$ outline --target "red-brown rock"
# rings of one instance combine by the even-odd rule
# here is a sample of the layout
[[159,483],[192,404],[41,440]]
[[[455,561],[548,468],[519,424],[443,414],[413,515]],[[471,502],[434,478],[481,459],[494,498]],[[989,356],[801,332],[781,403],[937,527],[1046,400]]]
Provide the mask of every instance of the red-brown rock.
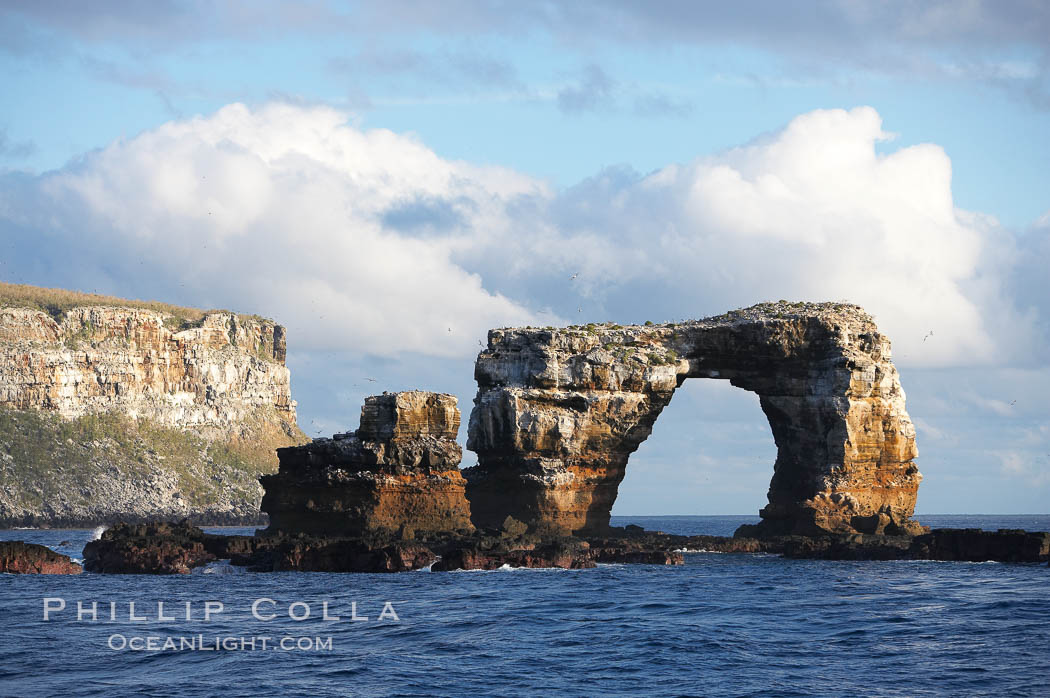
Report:
[[80,574],[82,570],[81,566],[71,561],[69,557],[58,553],[42,545],[27,543],[20,541],[1,541],[0,546],[0,573],[27,574]]
[[361,425],[356,432],[318,440],[303,446],[279,449],[280,472],[260,478],[266,492],[261,507],[270,515],[269,533],[302,533],[315,536],[358,537],[376,534],[407,539],[425,539],[442,534],[471,532],[470,511],[464,492],[465,482],[458,467],[463,452],[455,440],[460,419],[455,396],[419,391],[409,391],[368,397],[362,410]]

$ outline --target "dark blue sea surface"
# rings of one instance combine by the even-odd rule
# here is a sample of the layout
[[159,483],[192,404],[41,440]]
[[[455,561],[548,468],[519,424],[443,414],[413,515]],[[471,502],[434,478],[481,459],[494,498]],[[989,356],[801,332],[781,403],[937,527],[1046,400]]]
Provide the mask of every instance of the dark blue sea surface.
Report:
[[[853,562],[786,560],[773,555],[687,554],[685,567],[609,565],[581,571],[541,570],[396,574],[246,573],[221,563],[184,577],[0,575],[0,695],[66,695],[247,696],[270,695],[440,695],[953,696],[1050,696],[1050,570],[1046,565],[930,562]],[[755,517],[614,517],[614,525],[634,523],[671,533],[727,534]],[[1050,516],[918,516],[928,526],[1050,529]],[[41,542],[77,557],[93,531],[6,530],[0,538]],[[98,604],[98,621],[77,620],[77,602]],[[186,649],[110,649],[123,643],[161,646],[169,638]],[[42,619],[45,598],[65,600],[66,608]],[[222,602],[223,611],[204,621],[205,602]],[[387,601],[399,620],[379,618]],[[129,601],[146,620],[129,620]],[[174,619],[158,621],[158,601]],[[325,603],[340,620],[322,620]]]

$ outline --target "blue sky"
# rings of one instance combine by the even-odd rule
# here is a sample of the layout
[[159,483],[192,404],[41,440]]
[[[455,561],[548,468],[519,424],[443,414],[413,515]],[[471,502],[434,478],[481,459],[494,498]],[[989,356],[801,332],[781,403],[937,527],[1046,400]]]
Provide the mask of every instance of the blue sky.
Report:
[[[305,431],[327,433],[354,427],[363,397],[373,389],[428,388],[456,393],[469,413],[474,352],[487,327],[613,319],[625,323],[701,317],[767,299],[856,300],[873,312],[891,338],[919,436],[922,512],[1050,512],[1050,410],[1047,406],[1050,234],[1050,11],[1042,2],[745,2],[722,6],[685,2],[212,3],[8,2],[0,12],[0,180],[0,279],[264,313],[289,326],[294,391]],[[616,514],[752,513],[762,505],[772,463],[773,443],[754,396],[714,382],[690,381],[632,461]]]

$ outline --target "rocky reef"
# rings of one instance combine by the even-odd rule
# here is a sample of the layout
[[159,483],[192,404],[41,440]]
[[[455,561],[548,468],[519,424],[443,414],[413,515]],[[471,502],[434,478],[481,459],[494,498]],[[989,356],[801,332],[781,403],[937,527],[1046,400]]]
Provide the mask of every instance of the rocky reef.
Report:
[[977,529],[935,529],[916,536],[844,535],[815,537],[796,537],[779,541],[776,551],[787,557],[798,558],[849,560],[879,560],[902,559],[977,562],[1041,562],[1050,559],[1050,533],[1007,529],[988,531]]
[[534,530],[594,535],[604,532],[630,456],[650,434],[655,421],[683,381],[690,378],[720,379],[757,394],[778,448],[766,507],[760,512],[763,522],[741,534],[759,537],[837,533],[914,534],[922,529],[911,519],[921,475],[913,461],[917,454],[914,428],[905,409],[905,397],[891,358],[890,342],[861,308],[846,304],[789,303],[781,301],[691,322],[634,326],[594,324],[564,328],[517,328],[492,330],[476,361],[475,376],[479,387],[469,424],[468,448],[478,453],[478,465],[465,471],[474,525],[489,528],[511,515]]
[[295,422],[295,404],[291,399],[284,328],[267,319],[221,311],[204,311],[0,283],[0,481],[0,526],[88,526],[116,521],[189,516],[206,523],[257,523],[262,492],[257,477],[276,468],[275,448],[305,441]]
[[80,574],[82,570],[81,566],[75,563],[67,556],[58,553],[42,545],[27,543],[20,541],[0,541],[0,573],[25,574]]
[[[183,574],[222,559],[253,572],[295,571],[314,572],[401,572],[427,568],[438,571],[531,567],[586,569],[602,563],[684,565],[685,554],[710,552],[743,554],[764,553],[799,559],[854,560],[923,560],[1025,563],[1047,562],[1050,557],[1050,533],[1009,530],[938,529],[916,536],[890,536],[874,534],[828,534],[820,536],[775,536],[762,539],[700,535],[687,536],[645,531],[636,526],[607,530],[606,535],[585,540],[573,537],[545,537],[523,532],[524,524],[511,522],[501,531],[476,532],[463,536],[441,536],[425,542],[402,540],[395,536],[333,537],[275,534],[248,536],[209,535],[186,522],[115,526],[84,548],[84,570],[91,572],[126,574]],[[43,548],[52,558],[64,557]],[[23,560],[22,569],[35,572]]]
[[105,531],[99,540],[88,543],[84,550],[84,569],[90,572],[113,574],[188,574],[194,569],[222,560],[254,572],[300,571],[305,572],[397,572],[418,570],[429,567],[435,571],[463,569],[494,569],[507,565],[515,567],[557,567],[573,569],[595,567],[595,556],[586,542],[573,539],[542,539],[499,532],[489,535],[475,531],[465,535],[445,535],[423,542],[402,539],[396,536],[313,536],[302,534],[269,533],[253,536],[227,536],[204,533],[200,528],[183,521],[136,525],[120,524]]
[[455,440],[461,423],[455,396],[421,391],[408,391],[368,397],[362,409],[359,430],[278,450],[279,472],[261,479],[266,492],[261,506],[270,516],[270,533],[298,533],[327,536],[397,535],[400,539],[428,539],[440,534],[468,534],[473,529],[462,476],[458,467],[463,453]]

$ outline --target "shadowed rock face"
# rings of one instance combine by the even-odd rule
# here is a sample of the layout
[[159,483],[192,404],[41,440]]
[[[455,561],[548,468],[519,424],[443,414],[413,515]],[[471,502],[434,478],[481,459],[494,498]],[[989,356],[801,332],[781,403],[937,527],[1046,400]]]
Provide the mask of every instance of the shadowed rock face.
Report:
[[444,532],[466,532],[472,529],[468,504],[464,494],[465,483],[458,467],[463,452],[455,440],[461,420],[454,395],[410,391],[367,397],[362,412],[360,428],[354,433],[340,434],[302,446],[278,449],[279,473],[260,478],[266,491],[261,506],[270,516],[270,532],[301,533],[316,535],[359,536],[375,533],[397,534],[402,538],[425,537]]
[[478,453],[479,465],[464,471],[475,526],[494,528],[509,515],[539,530],[597,534],[605,529],[629,457],[650,434],[655,421],[685,378],[715,378],[757,393],[772,430],[778,453],[761,523],[743,532],[749,535],[818,534],[825,532],[914,533],[920,529],[911,519],[921,476],[916,466],[915,430],[905,410],[905,397],[891,360],[890,343],[860,307],[844,304],[812,304],[780,302],[686,323],[623,327],[606,324],[564,328],[492,330],[475,366],[479,389],[470,419],[468,448]]

